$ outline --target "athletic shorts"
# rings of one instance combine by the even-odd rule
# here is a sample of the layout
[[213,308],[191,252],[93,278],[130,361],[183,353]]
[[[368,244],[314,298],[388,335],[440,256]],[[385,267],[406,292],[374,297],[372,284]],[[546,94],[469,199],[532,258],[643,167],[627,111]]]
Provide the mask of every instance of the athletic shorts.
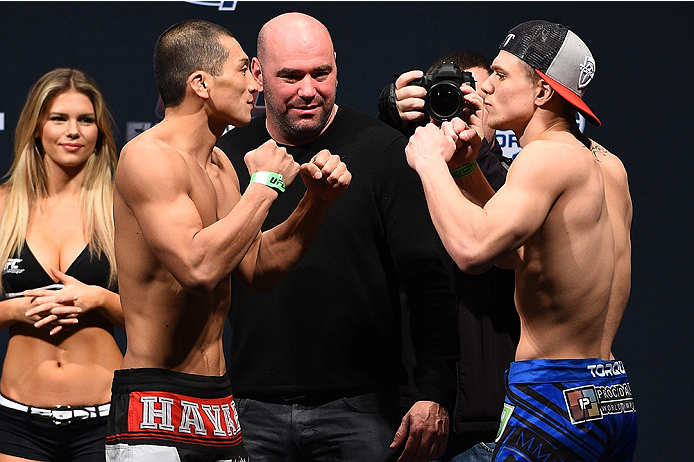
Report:
[[501,462],[524,461],[616,461],[623,462],[632,460],[636,444],[637,430],[637,418],[630,386],[622,361],[604,361],[597,359],[579,359],[575,360],[536,360],[513,362],[507,372],[508,386],[493,460]]
[[106,441],[106,457],[108,461],[130,462],[165,461],[217,461],[246,462],[248,458],[242,440],[241,430],[228,376],[219,377],[194,375],[160,369],[143,368],[115,371],[112,390],[112,407],[108,422],[108,435]]
[[21,458],[47,462],[67,460],[78,462],[101,462],[105,460],[104,449],[106,430],[107,417],[105,413],[98,417],[92,417],[81,420],[62,420],[58,423],[52,418],[18,410],[0,404],[0,453]]

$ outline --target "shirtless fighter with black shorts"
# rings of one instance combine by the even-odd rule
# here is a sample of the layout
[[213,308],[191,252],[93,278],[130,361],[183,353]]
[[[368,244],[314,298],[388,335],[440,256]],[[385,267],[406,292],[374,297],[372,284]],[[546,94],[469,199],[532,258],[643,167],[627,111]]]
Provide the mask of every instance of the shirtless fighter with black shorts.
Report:
[[[284,276],[307,250],[331,204],[343,194],[352,177],[338,157],[324,149],[301,167],[272,140],[247,154],[244,160],[253,180],[242,195],[237,176],[226,155],[214,145],[228,125],[242,126],[249,123],[257,86],[248,69],[249,59],[228,30],[204,21],[184,21],[169,28],[157,41],[154,59],[156,80],[166,109],[163,121],[124,146],[116,171],[114,208],[116,256],[128,347],[120,370],[115,371],[106,452],[109,461],[246,461],[247,457],[225,367],[222,336],[230,301],[230,279],[232,273],[251,288],[268,291]],[[308,191],[287,221],[264,233],[260,229],[273,202],[299,173]]]

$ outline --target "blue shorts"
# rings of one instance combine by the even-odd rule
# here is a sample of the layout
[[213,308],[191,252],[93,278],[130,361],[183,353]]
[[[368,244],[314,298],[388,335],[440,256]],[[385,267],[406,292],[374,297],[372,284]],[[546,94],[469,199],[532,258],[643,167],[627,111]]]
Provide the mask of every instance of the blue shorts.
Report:
[[108,461],[197,461],[246,461],[248,457],[242,441],[242,436],[228,376],[215,377],[195,375],[160,369],[144,368],[143,369],[115,370],[112,391],[112,407],[108,422],[108,435],[106,441],[106,456]]
[[507,372],[508,386],[493,460],[502,462],[513,461],[616,461],[623,462],[632,460],[636,444],[637,428],[637,418],[630,386],[621,361],[604,361],[597,359],[580,359],[576,360],[536,360],[513,362]]

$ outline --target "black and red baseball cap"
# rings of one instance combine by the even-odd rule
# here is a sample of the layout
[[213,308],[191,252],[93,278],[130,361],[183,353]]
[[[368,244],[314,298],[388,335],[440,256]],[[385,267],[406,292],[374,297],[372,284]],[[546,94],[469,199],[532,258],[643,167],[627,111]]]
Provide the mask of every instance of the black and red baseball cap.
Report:
[[532,20],[512,27],[499,49],[509,52],[533,67],[539,76],[549,84],[554,90],[575,107],[594,125],[601,126],[601,122],[583,100],[585,89],[594,77],[596,68],[595,61],[590,51],[584,42],[573,32],[564,25],[541,20]]

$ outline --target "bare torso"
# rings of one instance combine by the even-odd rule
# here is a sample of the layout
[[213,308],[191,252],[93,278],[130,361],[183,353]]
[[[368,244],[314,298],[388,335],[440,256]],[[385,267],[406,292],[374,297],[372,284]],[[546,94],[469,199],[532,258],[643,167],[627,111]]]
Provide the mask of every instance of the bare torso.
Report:
[[16,324],[10,328],[10,339],[3,369],[1,390],[3,395],[18,402],[38,407],[50,408],[60,405],[80,406],[101,404],[109,402],[113,370],[119,368],[121,361],[121,353],[111,333],[112,325],[99,315],[91,312],[80,318],[80,327],[71,329],[52,337],[46,332],[38,332],[32,325]]
[[[114,212],[116,224],[116,254],[119,271],[120,291],[128,338],[128,345],[122,369],[148,367],[161,368],[202,375],[219,376],[225,373],[225,365],[222,342],[223,326],[228,312],[230,299],[230,275],[208,293],[194,293],[185,289],[153,251],[131,208],[124,201],[117,173]],[[228,161],[217,153],[213,153],[212,164],[201,166],[191,157],[174,149],[159,139],[157,130],[151,129],[152,133],[145,133],[125,150],[123,155],[139,155],[140,143],[153,143],[172,159],[178,173],[184,172],[188,195],[200,216],[202,227],[209,226],[228,213],[240,195],[234,191],[233,182],[237,181],[224,164],[221,169],[218,162]],[[156,224],[165,228],[165,222]],[[148,162],[139,158],[136,162]]]
[[221,285],[210,295],[197,295],[186,291],[166,269],[158,259],[153,255],[126,206],[118,199],[115,204],[116,216],[121,215],[119,227],[116,232],[116,248],[121,286],[121,299],[124,310],[128,341],[127,349],[122,365],[122,369],[148,367],[161,368],[203,375],[222,375],[225,371],[221,334],[229,307],[230,297],[230,282]]
[[618,262],[619,249],[623,249],[629,235],[625,208],[610,206],[611,198],[623,193],[614,188],[611,177],[603,173],[603,165],[590,150],[578,142],[569,134],[550,141],[541,141],[540,149],[551,152],[547,174],[555,177],[562,191],[551,206],[543,224],[520,249],[521,262],[516,269],[516,302],[521,320],[521,337],[516,356],[517,360],[536,359],[607,358],[605,352],[609,351],[616,329],[605,328],[607,320],[618,325],[629,290],[619,283],[625,276],[625,266]]
[[226,372],[222,341],[224,323],[229,310],[232,273],[250,289],[262,291],[271,290],[293,267],[309,247],[332,203],[343,194],[351,179],[351,174],[337,156],[323,150],[310,162],[301,167],[286,150],[270,139],[244,156],[249,172],[275,172],[289,185],[303,168],[302,178],[307,186],[306,194],[286,221],[263,233],[260,229],[278,193],[274,188],[253,181],[241,195],[237,174],[225,154],[214,146],[220,134],[212,131],[208,114],[191,101],[192,110],[185,105],[169,108],[163,121],[132,140],[122,149],[115,177],[114,213],[116,259],[118,264],[119,284],[128,342],[122,368],[159,368],[199,375],[220,376]]
[[[48,408],[60,405],[93,405],[109,402],[113,370],[119,367],[122,357],[112,333],[113,324],[96,311],[89,311],[79,316],[79,324],[65,329],[54,336],[49,335],[49,329],[38,329],[28,323],[17,322],[10,326],[10,339],[4,363],[0,392],[9,398],[21,403]],[[43,207],[33,206],[27,229],[27,244],[48,275],[53,267],[65,272],[86,245],[79,210],[79,202],[60,201]],[[13,299],[2,303],[13,303]]]

